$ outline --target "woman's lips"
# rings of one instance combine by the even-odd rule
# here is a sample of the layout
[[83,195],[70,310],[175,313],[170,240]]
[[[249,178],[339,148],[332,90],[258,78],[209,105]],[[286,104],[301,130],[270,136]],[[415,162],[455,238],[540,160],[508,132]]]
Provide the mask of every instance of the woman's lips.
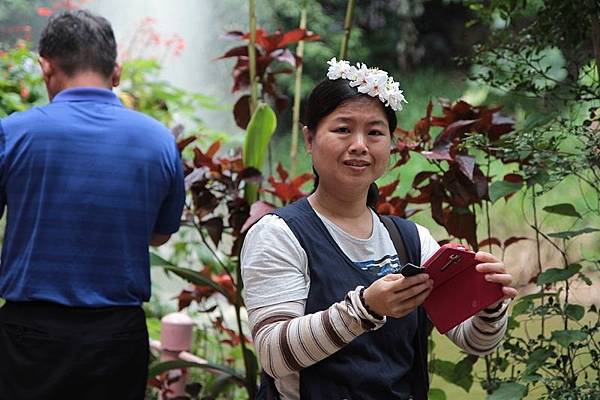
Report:
[[350,168],[353,172],[357,173],[361,173],[367,169],[371,164],[370,162],[363,160],[346,160],[342,163],[346,166]]
[[371,165],[371,163],[365,160],[345,160],[343,163],[346,165],[354,167],[366,167]]

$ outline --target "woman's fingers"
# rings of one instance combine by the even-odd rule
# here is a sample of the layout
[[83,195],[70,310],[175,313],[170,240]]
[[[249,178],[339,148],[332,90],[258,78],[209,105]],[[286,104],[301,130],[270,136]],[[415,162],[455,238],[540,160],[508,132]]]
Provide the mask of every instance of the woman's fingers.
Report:
[[513,278],[511,274],[487,274],[485,275],[485,279],[489,282],[498,283],[504,286],[511,286],[513,282]]
[[493,262],[489,263],[481,263],[476,265],[476,269],[478,272],[487,273],[498,273],[502,274],[507,272],[506,269],[505,265],[501,262]]
[[417,295],[407,299],[397,301],[393,314],[391,316],[398,318],[403,317],[422,304],[432,291],[432,287],[431,287],[421,292]]
[[397,299],[402,301],[407,300],[419,295],[424,291],[432,289],[433,285],[433,280],[427,280],[427,281],[411,286],[401,291],[396,292]]
[[480,262],[483,263],[496,263],[501,262],[501,260],[497,258],[497,257],[490,253],[489,253],[481,251],[477,252],[475,256],[475,260]]
[[514,299],[518,294],[518,292],[515,288],[507,286],[505,286],[502,288],[504,295],[505,293],[505,297],[508,298]]
[[480,261],[484,261],[476,266],[476,270],[485,274],[485,279],[490,282],[501,284],[503,286],[502,290],[506,298],[515,298],[518,294],[517,290],[512,287],[514,280],[513,276],[507,270],[503,262],[500,261],[491,254],[483,252],[478,252],[475,258]]

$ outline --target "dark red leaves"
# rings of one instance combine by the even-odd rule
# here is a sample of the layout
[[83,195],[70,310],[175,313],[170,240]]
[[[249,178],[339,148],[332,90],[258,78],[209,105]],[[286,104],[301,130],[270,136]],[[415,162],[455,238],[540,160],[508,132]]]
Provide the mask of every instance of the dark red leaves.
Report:
[[[194,136],[190,136],[190,137],[182,139],[177,142],[177,147],[180,153],[189,145],[195,141],[196,139],[196,137]],[[174,134],[176,133],[175,131]]]
[[[293,68],[300,64],[302,60],[285,47],[303,40],[308,41],[313,41],[321,39],[318,35],[304,29],[297,29],[287,32],[277,31],[270,35],[264,29],[257,29],[256,36],[256,78],[263,93],[262,98],[271,102],[275,109],[279,112],[286,108],[289,102],[287,97],[281,93],[276,84],[276,75],[291,73],[293,69],[272,69],[273,62],[285,63]],[[233,47],[216,59],[222,59],[235,57],[237,59],[232,72],[233,82],[232,93],[247,90],[250,84],[250,75],[248,45]],[[234,108],[234,115],[236,124],[245,130],[250,119],[249,96],[245,95],[238,100]],[[225,38],[248,41],[250,34],[236,31],[226,33]]]
[[494,237],[490,237],[478,243],[479,248],[481,248],[492,245],[495,245],[501,248],[502,248],[502,243],[498,238]]
[[229,345],[233,347],[240,345],[242,339],[244,342],[248,343],[248,340],[243,336],[238,335],[235,330],[233,330],[224,326],[222,318],[218,317],[214,322],[213,320],[213,324],[217,329],[219,331],[224,334],[229,338],[221,340],[221,342]]
[[511,245],[520,241],[525,240],[529,240],[529,238],[525,237],[510,237],[504,241],[504,248],[506,248]]
[[[410,158],[410,152],[418,152],[437,166],[436,172],[424,171],[417,174],[407,195],[403,197],[390,197],[384,192],[377,208],[379,212],[400,215],[407,215],[406,208],[408,204],[430,204],[433,219],[445,228],[448,233],[459,239],[465,239],[475,250],[480,245],[497,244],[502,247],[499,241],[492,239],[477,244],[476,227],[476,220],[473,207],[489,199],[488,183],[490,179],[484,175],[474,157],[463,144],[464,139],[471,133],[478,133],[486,136],[488,142],[493,142],[513,129],[514,121],[510,118],[501,115],[498,108],[475,107],[464,101],[459,101],[454,104],[442,103],[442,116],[432,116],[432,102],[428,104],[425,116],[418,121],[412,130],[397,129],[398,142],[394,152],[400,154],[400,159],[393,168],[404,164]],[[441,131],[432,143],[430,131],[432,127],[440,127]],[[505,179],[517,180],[521,177],[511,175]]]
[[201,221],[201,225],[208,233],[215,246],[218,246],[222,236],[224,226],[223,221],[221,217],[214,217],[202,222]]
[[277,169],[280,179],[281,180],[277,180],[273,177],[269,177],[268,181],[271,185],[271,189],[264,189],[264,191],[272,194],[278,198],[284,204],[286,204],[304,197],[307,194],[303,192],[300,189],[304,184],[312,179],[313,175],[309,173],[305,173],[290,180],[287,172],[279,162]]
[[[177,296],[178,304],[178,309],[181,310],[187,307],[194,301],[200,303],[217,292],[214,288],[208,285],[190,285]],[[216,285],[222,289],[222,293],[226,294],[227,300],[233,304],[236,300],[236,290],[230,276],[225,272],[218,274],[213,274],[208,267],[204,267],[200,274],[212,281]]]
[[246,129],[248,124],[250,120],[250,95],[242,95],[235,104],[233,111],[235,121],[238,127],[243,128],[241,129]]
[[[307,41],[314,41],[320,39],[319,35],[314,34],[313,32],[298,28],[287,32],[282,32],[278,30],[269,36],[266,31],[262,29],[257,29],[256,34],[256,43],[261,46],[266,53],[271,53],[288,45],[297,43],[302,40]],[[251,34],[247,33],[242,37],[248,40]]]

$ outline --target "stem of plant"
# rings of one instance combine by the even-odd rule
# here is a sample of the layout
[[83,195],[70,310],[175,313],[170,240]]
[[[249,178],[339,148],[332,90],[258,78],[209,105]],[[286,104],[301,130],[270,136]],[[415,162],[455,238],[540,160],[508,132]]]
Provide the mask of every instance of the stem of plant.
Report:
[[[301,82],[302,80],[303,64],[302,62],[296,67],[295,76],[294,97],[292,131],[290,155],[290,176],[294,177],[296,174],[297,157],[298,147],[298,142],[300,119]],[[300,29],[306,29],[307,23],[307,6],[305,1],[301,10],[300,25],[299,24]],[[296,55],[298,59],[302,59],[304,51],[304,42],[303,40],[298,43],[296,50]]]
[[249,0],[249,27],[250,39],[248,45],[249,67],[250,91],[251,91],[250,106],[250,114],[253,115],[257,106],[258,93],[256,77],[256,49],[255,45],[256,41],[256,0]]
[[590,15],[591,24],[592,40],[597,71],[600,77],[600,11],[599,6],[596,6],[596,12]]
[[[532,187],[532,205],[534,222],[536,239],[536,251],[537,253],[538,271],[540,275],[542,273],[541,254],[541,249],[540,245],[541,243],[537,215],[537,205],[536,201],[535,184]],[[544,336],[545,332],[545,315],[541,315],[541,335]],[[541,305],[543,306],[545,302],[545,298],[543,295],[545,291],[544,285],[541,288],[542,297],[541,298]]]
[[349,0],[347,6],[344,24],[344,35],[341,46],[340,51],[340,59],[342,60],[346,59],[349,41],[351,33],[352,27],[354,10],[355,6],[355,0]]
[[245,340],[245,336],[243,332],[241,318],[241,313],[240,313],[242,301],[242,295],[241,295],[243,287],[241,273],[241,264],[239,259],[236,266],[236,291],[235,312],[240,338],[240,343],[245,370],[246,384],[246,389],[250,399],[254,399],[256,392],[256,381],[252,382],[252,377],[249,373],[251,369],[250,362],[247,355]]

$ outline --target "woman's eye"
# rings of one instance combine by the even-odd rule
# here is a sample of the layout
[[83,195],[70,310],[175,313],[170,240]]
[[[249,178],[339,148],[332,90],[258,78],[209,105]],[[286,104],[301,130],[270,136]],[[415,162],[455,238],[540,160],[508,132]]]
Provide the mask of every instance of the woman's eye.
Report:
[[380,136],[384,133],[378,130],[373,130],[368,133],[371,135]]
[[348,128],[346,127],[339,127],[335,129],[335,132],[342,133],[348,133],[350,132]]

